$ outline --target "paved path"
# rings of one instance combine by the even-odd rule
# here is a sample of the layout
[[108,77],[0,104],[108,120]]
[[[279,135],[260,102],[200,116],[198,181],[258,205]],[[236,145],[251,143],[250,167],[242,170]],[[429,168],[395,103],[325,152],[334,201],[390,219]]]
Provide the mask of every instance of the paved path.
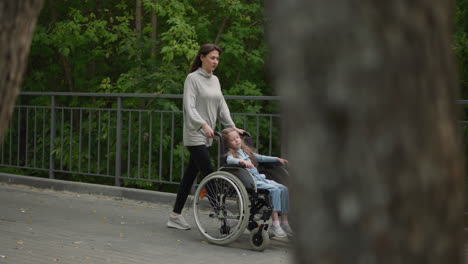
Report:
[[169,204],[144,202],[122,198],[39,189],[18,185],[8,185],[0,182],[0,264],[81,263],[99,264],[104,263],[130,263],[134,264],[145,263],[268,263],[292,263],[291,258],[292,246],[286,241],[273,240],[269,247],[263,252],[252,251],[248,242],[248,235],[244,234],[238,241],[227,246],[219,246],[208,244],[203,241],[195,226],[191,209],[186,217],[193,227],[191,231],[183,231],[166,228],[165,224],[170,208]]

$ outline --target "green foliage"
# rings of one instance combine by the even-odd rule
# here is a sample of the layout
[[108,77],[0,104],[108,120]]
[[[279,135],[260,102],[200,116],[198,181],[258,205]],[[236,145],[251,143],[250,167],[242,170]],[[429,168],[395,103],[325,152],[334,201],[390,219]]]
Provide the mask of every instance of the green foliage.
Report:
[[[37,26],[32,45],[28,71],[23,90],[32,91],[108,92],[127,93],[181,93],[183,81],[200,45],[218,40],[221,47],[225,50],[217,74],[228,94],[239,90],[237,86],[246,87],[244,83],[250,83],[253,91],[243,90],[248,94],[271,94],[265,75],[264,59],[267,50],[264,38],[264,21],[262,1],[251,1],[217,0],[205,1],[143,0],[143,29],[141,38],[138,38],[134,28],[135,1],[85,1],[72,0],[59,3],[55,7],[46,2]],[[158,18],[156,43],[152,43],[150,35],[153,30],[150,15],[151,10],[155,12]],[[156,56],[150,56],[151,44],[156,44]]]
[[[108,0],[90,1],[69,0],[60,2],[53,6],[46,2],[37,25],[32,44],[27,75],[23,87],[23,91],[54,91],[116,93],[136,93],[181,94],[185,77],[200,45],[217,41],[224,50],[219,67],[216,72],[226,95],[272,95],[265,75],[264,58],[267,52],[264,36],[263,1],[255,0],[179,0],[143,0],[142,34],[139,38],[135,29],[135,0],[112,1]],[[115,120],[115,112],[101,111],[99,118],[97,111],[58,111],[58,121],[64,115],[64,125],[58,125],[58,131],[63,131],[63,135],[57,135],[55,154],[57,158],[56,163],[63,170],[86,170],[113,174],[114,168],[107,169],[108,160],[115,159],[115,123],[108,124],[104,120],[98,128],[98,118]],[[188,154],[181,142],[181,129],[173,130],[175,142],[170,142],[170,118],[164,117],[163,137],[161,143],[158,138],[152,138],[153,149],[149,149],[149,137],[143,137],[143,147],[136,149],[141,138],[138,132],[139,115],[125,112],[123,118],[124,124],[134,124],[123,129],[124,149],[122,176],[130,179],[138,175],[159,172],[156,162],[150,165],[146,159],[140,164],[127,164],[128,159],[135,160],[139,153],[143,158],[150,154],[159,155],[159,147],[167,154],[172,152],[173,164],[173,180],[177,182],[181,178],[182,160],[188,161]],[[181,100],[147,100],[126,98],[123,102],[125,109],[139,109],[181,111]],[[68,98],[56,97],[58,106],[101,108],[116,108],[116,101],[110,98]],[[256,101],[229,101],[231,113],[263,113],[276,111],[273,106]],[[147,135],[150,130],[159,131],[158,113],[151,117],[153,122],[150,128],[149,116],[144,114],[141,130]],[[267,131],[269,119],[238,120],[240,126],[254,127],[258,124],[262,127],[261,131]],[[27,104],[50,106],[48,97],[25,98]],[[151,39],[152,28],[150,15],[152,11],[157,15],[156,42]],[[91,129],[93,134],[89,142],[77,132],[78,125],[84,134]],[[147,186],[141,182],[129,180],[123,184]],[[171,162],[168,154],[163,157],[164,165]],[[156,45],[156,55],[151,56],[151,45]],[[175,120],[177,129],[182,126],[180,117]],[[47,135],[44,139],[44,149],[49,146]],[[38,122],[48,119],[48,115],[43,115]],[[88,162],[93,158],[92,167],[88,169]],[[72,179],[85,179],[73,174]],[[168,175],[168,170],[164,168],[163,174]],[[104,152],[108,147],[112,153]],[[83,149],[77,151],[81,143]]]
[[[37,25],[31,48],[28,68],[23,85],[22,91],[39,91],[125,93],[182,94],[183,83],[200,44],[217,42],[223,49],[220,64],[215,74],[219,77],[225,95],[273,95],[267,75],[265,62],[268,51],[264,29],[265,20],[263,0],[143,0],[142,34],[139,38],[135,29],[135,0],[104,0],[96,1],[68,0],[56,2],[55,7],[46,1]],[[78,110],[72,113],[65,111],[64,138],[64,147],[57,141],[55,155],[63,158],[62,166],[67,170],[79,166],[87,169],[87,159],[100,157],[100,161],[95,163],[105,174],[108,159],[115,159],[115,123],[108,126],[106,121],[101,124],[99,135],[93,134],[90,142],[92,146],[89,150],[86,143],[81,155],[76,148],[82,139],[74,131],[79,123],[80,116]],[[175,143],[165,136],[161,142],[153,137],[153,150],[149,149],[149,137],[140,140],[137,127],[131,125],[131,129],[124,129],[125,148],[129,149],[131,161],[137,156],[136,141],[143,140],[142,156],[159,155],[160,143],[164,153],[170,153],[173,145],[174,181],[180,180],[181,160],[188,161],[188,153],[181,144],[181,128],[174,131]],[[228,104],[238,126],[251,130],[258,126],[259,149],[269,145],[270,119],[266,118],[240,116],[235,113],[278,113],[277,104],[250,100],[229,100]],[[454,48],[459,67],[462,98],[468,98],[468,0],[456,0],[456,27]],[[181,111],[181,102],[176,100],[160,100],[124,99],[124,109],[140,109]],[[116,101],[111,98],[58,98],[56,104],[70,107],[83,106],[94,108],[116,108]],[[124,185],[148,188],[154,187],[152,183],[132,180],[138,172],[136,164],[125,165],[128,153],[124,153],[123,167]],[[82,126],[83,131],[89,129],[98,130],[98,113],[84,113]],[[154,114],[151,125],[146,114],[142,127],[143,135],[151,130],[160,131],[158,114]],[[46,97],[31,97],[23,100],[25,104],[50,106],[50,99]],[[156,41],[151,40],[152,27],[150,14],[153,10],[157,16]],[[141,164],[140,174],[159,171],[155,164]],[[124,122],[138,124],[138,115],[125,113]],[[164,118],[163,135],[170,135],[170,118]],[[102,120],[115,118],[115,112],[101,111]],[[279,141],[279,129],[273,129],[273,140]],[[37,139],[47,148],[49,133],[46,137]],[[86,176],[70,175],[74,180],[89,180]],[[108,141],[111,154],[104,153]],[[181,127],[180,118],[175,120],[177,129]],[[156,54],[151,54],[152,45],[156,46]],[[48,120],[49,116],[45,114],[38,119]],[[170,162],[169,157],[164,156],[165,164]],[[101,153],[95,148],[102,143]],[[274,154],[280,151],[274,148]]]

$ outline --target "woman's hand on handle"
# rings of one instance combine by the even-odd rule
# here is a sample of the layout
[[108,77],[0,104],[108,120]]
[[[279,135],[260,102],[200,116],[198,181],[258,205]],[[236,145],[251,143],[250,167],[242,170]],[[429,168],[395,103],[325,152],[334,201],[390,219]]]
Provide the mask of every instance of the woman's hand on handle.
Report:
[[204,124],[202,127],[203,130],[206,137],[207,136],[209,138],[213,138],[214,136],[214,132],[212,128],[207,124]]

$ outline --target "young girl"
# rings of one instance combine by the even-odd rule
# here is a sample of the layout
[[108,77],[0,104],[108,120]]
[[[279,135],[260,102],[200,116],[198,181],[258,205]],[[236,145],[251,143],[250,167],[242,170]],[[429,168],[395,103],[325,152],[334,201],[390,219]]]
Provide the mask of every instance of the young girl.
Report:
[[[282,158],[266,156],[255,153],[243,142],[238,132],[235,128],[227,128],[222,131],[223,140],[228,148],[227,159],[227,164],[236,164],[244,166],[255,178],[257,188],[268,190],[273,204],[272,221],[272,231],[275,236],[279,237],[292,236],[292,231],[288,223],[288,216],[287,218],[288,208],[289,196],[287,187],[274,181],[267,179],[264,174],[260,174],[256,167],[259,162],[280,162],[287,165],[288,161]],[[280,225],[278,213],[281,213],[281,225]]]

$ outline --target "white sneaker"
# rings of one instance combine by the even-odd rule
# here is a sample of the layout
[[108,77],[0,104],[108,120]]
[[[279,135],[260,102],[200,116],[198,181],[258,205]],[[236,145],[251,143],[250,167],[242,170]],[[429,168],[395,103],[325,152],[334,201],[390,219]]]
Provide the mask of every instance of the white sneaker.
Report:
[[167,223],[167,227],[172,228],[180,229],[183,230],[187,230],[191,228],[191,226],[186,222],[185,218],[181,215],[174,216],[171,214]]
[[286,234],[281,227],[282,226],[277,226],[271,225],[271,230],[274,236],[281,238],[288,236]]
[[288,237],[292,237],[294,234],[289,224],[282,224],[280,225],[281,227]]

